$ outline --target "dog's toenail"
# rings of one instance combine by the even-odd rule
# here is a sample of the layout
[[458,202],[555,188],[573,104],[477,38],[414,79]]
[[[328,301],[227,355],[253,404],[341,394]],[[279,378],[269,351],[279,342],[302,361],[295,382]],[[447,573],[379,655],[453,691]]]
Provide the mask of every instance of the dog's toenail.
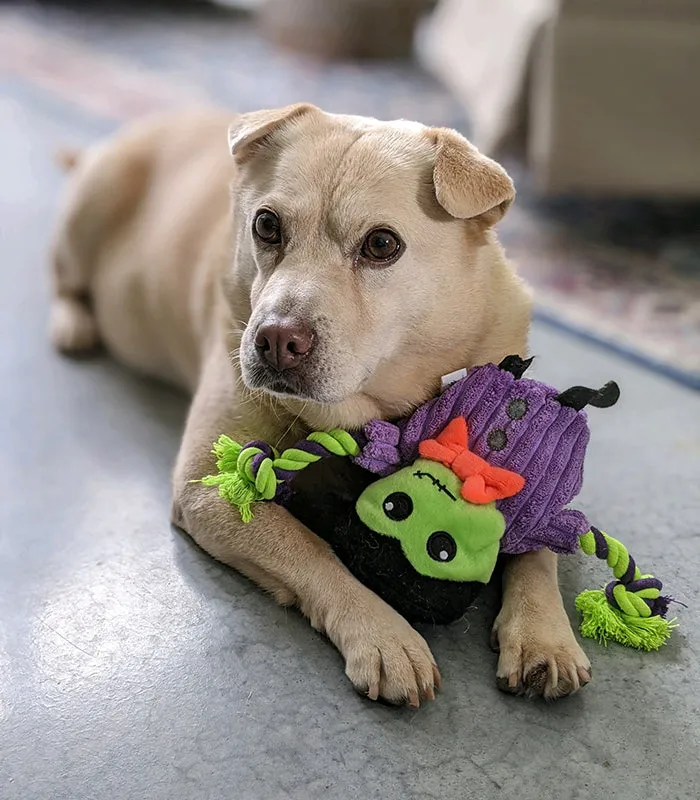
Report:
[[497,677],[497,688],[501,691],[511,694],[519,694],[521,691],[521,687],[515,678],[511,677],[510,679],[506,677]]

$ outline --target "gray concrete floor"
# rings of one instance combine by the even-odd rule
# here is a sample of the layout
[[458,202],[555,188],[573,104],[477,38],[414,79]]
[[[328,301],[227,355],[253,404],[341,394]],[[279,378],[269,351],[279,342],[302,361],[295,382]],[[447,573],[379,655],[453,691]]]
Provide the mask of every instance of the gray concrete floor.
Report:
[[[697,592],[700,569],[700,397],[598,349],[537,326],[532,349],[541,357],[537,373],[562,386],[618,379],[624,396],[617,408],[591,413],[593,434],[582,506],[596,522],[625,541],[642,565],[656,572],[687,609],[676,607],[682,625],[667,648],[651,656],[588,642],[595,680],[580,695],[549,705],[508,697],[495,689],[495,657],[488,648],[488,625],[496,610],[489,594],[461,623],[425,631],[444,675],[444,690],[436,702],[415,712],[384,707],[358,698],[344,678],[340,657],[296,613],[278,608],[242,577],[215,563],[168,525],[169,477],[187,400],[162,387],[143,382],[107,359],[70,363],[52,353],[46,340],[45,246],[60,184],[48,155],[53,145],[98,133],[83,119],[58,121],[49,105],[21,103],[10,86],[0,101],[0,214],[2,258],[0,269],[0,487],[0,799],[5,800],[187,800],[307,798],[595,798],[695,798],[700,797]],[[563,590],[572,615],[574,594],[605,579],[604,569],[571,556],[562,565]]]

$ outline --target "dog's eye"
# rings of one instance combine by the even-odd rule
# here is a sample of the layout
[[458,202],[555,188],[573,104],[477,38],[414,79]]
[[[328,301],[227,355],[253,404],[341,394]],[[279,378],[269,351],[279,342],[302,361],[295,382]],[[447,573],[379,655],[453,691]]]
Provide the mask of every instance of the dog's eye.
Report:
[[375,229],[366,236],[361,249],[361,256],[365,259],[371,262],[383,264],[394,261],[399,255],[402,249],[402,243],[393,232],[387,229]]
[[394,521],[402,521],[408,518],[413,513],[413,503],[410,496],[403,492],[394,492],[386,497],[383,503],[383,508],[384,512],[388,518]]
[[256,213],[253,224],[253,231],[255,236],[262,241],[267,244],[275,245],[281,243],[281,230],[280,221],[277,215],[272,211],[268,209],[261,209]]
[[455,558],[457,551],[457,546],[452,536],[444,531],[438,531],[431,534],[427,541],[426,548],[429,556],[436,561],[445,562],[451,561]]

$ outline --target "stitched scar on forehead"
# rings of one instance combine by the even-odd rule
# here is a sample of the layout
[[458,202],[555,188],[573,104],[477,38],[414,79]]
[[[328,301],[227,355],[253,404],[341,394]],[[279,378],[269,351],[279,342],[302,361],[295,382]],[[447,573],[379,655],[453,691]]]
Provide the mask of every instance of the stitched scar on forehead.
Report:
[[457,499],[448,488],[445,484],[443,484],[440,480],[430,473],[418,470],[412,475],[420,479],[425,478],[429,478],[434,486],[438,488],[438,491],[442,492],[449,496],[455,502]]

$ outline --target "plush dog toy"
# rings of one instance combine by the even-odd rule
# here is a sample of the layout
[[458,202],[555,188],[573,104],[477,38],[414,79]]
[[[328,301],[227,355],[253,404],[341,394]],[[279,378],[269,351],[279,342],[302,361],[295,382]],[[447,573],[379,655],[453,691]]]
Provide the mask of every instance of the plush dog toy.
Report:
[[[358,434],[340,430],[314,433],[281,454],[262,441],[241,445],[224,435],[214,444],[218,473],[201,480],[238,508],[244,521],[252,519],[254,502],[276,500],[331,544],[339,558],[362,581],[412,621],[449,622],[461,616],[493,574],[499,554],[517,554],[547,547],[558,553],[582,552],[606,560],[615,578],[603,590],[582,592],[575,603],[582,614],[581,634],[605,642],[612,640],[643,650],[655,650],[666,641],[675,622],[665,620],[669,602],[658,579],[642,574],[623,544],[590,524],[582,512],[567,507],[580,490],[589,431],[584,406],[609,407],[619,399],[619,387],[612,381],[597,391],[577,385],[561,393],[544,383],[522,377],[532,360],[511,356],[500,362],[471,369],[407,418],[394,423],[375,419]],[[317,477],[313,494],[295,492],[295,477],[307,467],[331,456],[349,458],[356,467],[346,487],[324,489],[324,472]]]

